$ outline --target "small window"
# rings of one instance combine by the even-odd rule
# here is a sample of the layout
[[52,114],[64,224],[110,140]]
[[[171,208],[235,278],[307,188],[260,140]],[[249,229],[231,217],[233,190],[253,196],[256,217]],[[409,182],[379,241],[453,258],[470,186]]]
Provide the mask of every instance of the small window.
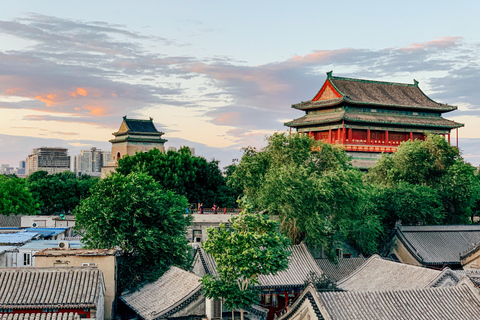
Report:
[[193,236],[194,242],[201,242],[202,238],[202,231],[200,230],[193,230]]
[[340,248],[336,248],[336,254],[337,258],[342,258],[343,254],[343,250]]
[[117,152],[117,160],[121,158],[121,156],[120,152]]
[[23,262],[24,266],[29,266],[31,262],[30,259],[31,261],[31,254],[29,253],[24,253],[24,260]]

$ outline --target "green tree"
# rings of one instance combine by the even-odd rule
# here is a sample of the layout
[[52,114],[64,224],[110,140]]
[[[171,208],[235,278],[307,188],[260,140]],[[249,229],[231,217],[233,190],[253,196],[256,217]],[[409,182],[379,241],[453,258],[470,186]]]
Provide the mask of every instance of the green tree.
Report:
[[252,205],[243,199],[242,206],[243,210],[238,217],[233,217],[230,226],[222,225],[218,228],[211,228],[207,231],[208,237],[203,246],[206,252],[213,256],[217,264],[218,276],[205,275],[201,280],[206,298],[223,299],[226,306],[231,310],[240,309],[241,313],[241,319],[243,320],[243,310],[257,301],[258,293],[254,286],[258,284],[258,275],[275,274],[280,271],[285,270],[288,266],[288,259],[290,252],[286,250],[290,243],[289,239],[278,232],[278,224],[266,215],[251,213]]
[[88,197],[90,188],[98,182],[100,178],[92,177],[85,175],[77,178],[74,173],[68,171],[50,175],[45,171],[39,171],[34,173],[27,178],[27,185],[35,200],[39,204],[40,214],[49,215],[59,213],[68,213],[72,212],[82,199]]
[[232,188],[226,186],[226,180],[219,168],[217,160],[208,161],[202,157],[193,156],[188,147],[183,147],[178,152],[172,151],[163,152],[157,149],[153,149],[146,153],[138,153],[133,156],[126,156],[120,159],[116,171],[121,174],[126,175],[134,171],[148,173],[166,189],[171,190],[181,195],[187,196],[188,201],[194,203],[202,202],[207,206],[211,206],[215,203],[220,206],[234,206],[237,196]]
[[[430,209],[423,210],[421,214],[417,215],[416,223],[443,223],[450,224],[467,223],[474,209],[477,200],[480,196],[480,182],[475,176],[475,168],[463,160],[460,156],[458,149],[449,145],[441,135],[427,135],[425,141],[418,140],[403,142],[396,153],[390,155],[384,154],[380,160],[371,168],[367,176],[367,181],[389,188],[393,188],[390,194],[391,202],[397,204],[397,211],[402,209],[403,197],[417,195],[415,200],[419,206],[434,208],[440,200],[441,207],[431,211],[430,216],[424,213]],[[408,185],[410,193],[399,193],[395,195],[395,188],[405,191]],[[405,216],[405,213],[395,213],[396,216]],[[414,223],[414,219],[410,218],[406,219]],[[442,219],[438,219],[440,215],[444,215]]]
[[10,176],[0,175],[0,214],[8,215],[13,214],[35,214],[38,206],[35,202],[31,193],[27,187],[24,179],[19,178],[15,176]]
[[122,261],[119,266],[119,292],[127,288],[133,288],[147,281],[154,281],[172,265],[186,268],[189,264],[189,249],[185,235],[186,229],[191,223],[191,215],[185,214],[188,203],[185,197],[178,195],[171,191],[163,189],[161,185],[146,174],[134,172],[128,175],[114,174],[102,180],[92,188],[90,197],[82,200],[80,205],[75,209],[76,221],[76,228],[84,236],[83,241],[89,248],[120,248],[123,252]]
[[[243,189],[245,194],[250,197],[258,208],[265,209],[272,213],[279,213],[282,231],[287,234],[293,243],[305,241],[312,247],[322,247],[327,254],[333,258],[335,240],[340,230],[345,237],[354,238],[348,233],[352,232],[352,222],[369,227],[374,227],[374,224],[363,224],[364,217],[358,210],[362,203],[364,190],[361,172],[351,167],[344,151],[339,147],[317,141],[305,135],[293,134],[275,134],[267,138],[268,145],[260,151],[250,148],[246,149],[241,161],[232,176],[231,180],[234,185]],[[378,233],[378,230],[367,230],[371,234]]]

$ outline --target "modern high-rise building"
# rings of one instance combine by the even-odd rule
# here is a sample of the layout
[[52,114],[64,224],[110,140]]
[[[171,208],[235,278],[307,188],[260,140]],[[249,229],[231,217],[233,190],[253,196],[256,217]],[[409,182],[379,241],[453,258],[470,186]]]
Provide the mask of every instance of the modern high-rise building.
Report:
[[26,162],[24,161],[19,161],[19,167],[18,165],[17,175],[20,176],[24,176],[26,173]]
[[41,147],[32,149],[32,153],[27,157],[26,162],[26,175],[29,175],[37,171],[46,171],[50,174],[61,173],[59,172],[70,171],[70,156],[68,156],[68,149],[60,147]]
[[85,175],[101,177],[101,168],[107,165],[111,157],[111,153],[107,151],[103,151],[94,147],[89,150],[81,150],[79,155],[74,157],[74,171],[77,176]]

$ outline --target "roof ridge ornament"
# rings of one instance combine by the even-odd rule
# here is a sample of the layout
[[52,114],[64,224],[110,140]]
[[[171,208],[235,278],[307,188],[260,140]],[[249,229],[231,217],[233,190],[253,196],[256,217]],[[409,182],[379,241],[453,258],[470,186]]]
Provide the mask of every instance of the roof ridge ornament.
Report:
[[326,73],[327,75],[327,79],[330,78],[334,77],[332,76],[333,70],[330,71]]
[[417,87],[418,87],[419,81],[418,81],[415,79],[413,79],[414,83],[414,86]]

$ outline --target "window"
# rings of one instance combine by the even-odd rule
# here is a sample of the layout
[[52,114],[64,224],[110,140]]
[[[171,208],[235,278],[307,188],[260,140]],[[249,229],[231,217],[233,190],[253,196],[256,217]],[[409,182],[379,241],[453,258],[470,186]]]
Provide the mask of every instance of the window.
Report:
[[340,248],[336,248],[336,254],[337,258],[342,258],[343,254],[343,250]]
[[196,242],[201,242],[202,238],[202,231],[200,230],[193,230],[193,241]]
[[30,253],[24,253],[24,258],[23,262],[24,266],[28,266],[30,265],[30,261],[31,255]]

